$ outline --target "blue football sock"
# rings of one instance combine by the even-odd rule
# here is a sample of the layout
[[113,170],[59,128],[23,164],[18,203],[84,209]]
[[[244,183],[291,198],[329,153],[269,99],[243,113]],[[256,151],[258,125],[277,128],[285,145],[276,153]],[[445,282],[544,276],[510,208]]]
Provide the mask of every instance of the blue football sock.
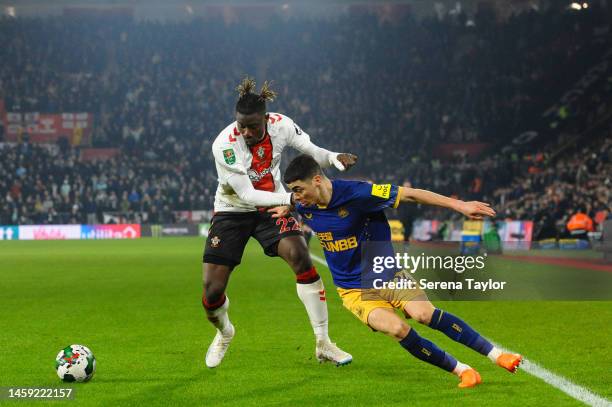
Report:
[[452,339],[471,348],[476,351],[486,356],[492,350],[494,346],[466,323],[462,320],[454,315],[436,308],[433,313],[431,321],[429,325],[432,328],[442,332]]
[[435,344],[424,338],[420,337],[414,329],[411,328],[407,336],[399,342],[401,346],[411,353],[412,355],[421,360],[439,367],[447,371],[452,372],[457,365],[457,361],[454,357],[437,347]]

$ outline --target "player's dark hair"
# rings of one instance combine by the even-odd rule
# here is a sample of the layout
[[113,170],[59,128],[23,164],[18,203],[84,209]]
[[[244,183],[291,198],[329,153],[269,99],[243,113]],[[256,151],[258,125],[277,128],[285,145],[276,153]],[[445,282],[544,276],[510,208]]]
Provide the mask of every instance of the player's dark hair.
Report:
[[239,98],[236,104],[236,112],[247,115],[255,113],[266,113],[266,101],[273,101],[277,93],[270,89],[270,82],[265,81],[259,93],[260,94],[255,93],[256,84],[255,80],[247,76],[241,82],[236,88],[236,90],[239,94]]
[[310,155],[302,154],[294,158],[290,163],[285,171],[283,179],[286,184],[288,184],[297,181],[304,181],[312,179],[315,175],[323,175],[322,169],[314,158]]

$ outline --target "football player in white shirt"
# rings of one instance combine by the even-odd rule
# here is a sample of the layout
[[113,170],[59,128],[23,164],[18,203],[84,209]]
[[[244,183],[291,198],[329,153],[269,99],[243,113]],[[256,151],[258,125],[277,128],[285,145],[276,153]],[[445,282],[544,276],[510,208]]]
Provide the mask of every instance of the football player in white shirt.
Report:
[[208,319],[217,329],[217,333],[206,354],[206,366],[213,368],[220,364],[235,333],[235,329],[228,317],[229,300],[225,293],[231,271],[240,263],[245,246],[251,236],[258,240],[267,256],[278,256],[285,260],[296,275],[298,296],[305,307],[315,335],[316,357],[320,362],[330,361],[339,366],[352,362],[352,356],[338,348],[328,337],[328,314],[323,283],[312,263],[300,225],[293,215],[273,219],[268,211],[269,207],[293,204],[292,194],[286,191],[281,183],[280,164],[281,153],[287,145],[314,157],[322,167],[334,166],[340,170],[346,170],[355,164],[357,157],[351,154],[338,154],[316,146],[310,140],[309,136],[288,117],[280,114],[266,112],[266,101],[274,99],[275,95],[266,82],[259,93],[255,93],[255,81],[246,77],[238,87],[239,99],[236,105],[236,121],[225,128],[217,137],[212,146],[219,182],[215,197],[214,214],[205,247],[203,259],[204,292],[202,300]]

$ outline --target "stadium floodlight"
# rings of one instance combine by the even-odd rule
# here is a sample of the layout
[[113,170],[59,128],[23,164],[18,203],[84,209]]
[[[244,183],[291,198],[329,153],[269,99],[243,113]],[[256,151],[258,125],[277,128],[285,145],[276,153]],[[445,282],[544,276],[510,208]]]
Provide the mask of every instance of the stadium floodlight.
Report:
[[574,2],[572,4],[571,2],[570,8],[576,10],[580,10],[582,9],[582,5],[580,3]]
[[585,3],[582,4],[582,8],[585,9],[587,9],[589,6],[589,4],[585,2]]

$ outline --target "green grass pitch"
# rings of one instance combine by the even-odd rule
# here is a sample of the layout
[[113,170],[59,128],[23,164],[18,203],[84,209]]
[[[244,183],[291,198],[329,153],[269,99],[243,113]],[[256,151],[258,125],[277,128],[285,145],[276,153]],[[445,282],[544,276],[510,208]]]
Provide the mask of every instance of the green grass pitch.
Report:
[[[418,332],[481,372],[484,383],[475,389],[459,390],[455,377],[415,359],[386,336],[373,333],[342,307],[326,267],[317,266],[326,283],[332,339],[355,357],[350,366],[338,368],[330,364],[319,365],[314,357],[314,338],[303,307],[296,296],[294,275],[281,260],[266,257],[256,242],[249,243],[241,266],[234,271],[227,293],[231,299],[230,316],[238,332],[221,366],[211,371],[204,366],[204,354],[215,332],[206,320],[201,304],[201,257],[203,240],[199,238],[165,238],[113,241],[0,242],[0,386],[75,387],[75,401],[0,401],[4,405],[39,405],[110,406],[127,405],[158,406],[179,405],[353,405],[417,406],[426,405],[580,405],[577,401],[525,372],[510,374],[492,365],[487,359],[428,328],[417,325]],[[435,304],[462,317],[485,336],[606,398],[612,398],[612,301],[552,302],[537,301],[465,302],[439,302]],[[93,381],[83,384],[62,384],[55,374],[53,361],[58,351],[72,342],[89,346],[99,362]],[[557,268],[505,260],[509,267]],[[313,251],[321,255],[318,244],[312,242]]]

